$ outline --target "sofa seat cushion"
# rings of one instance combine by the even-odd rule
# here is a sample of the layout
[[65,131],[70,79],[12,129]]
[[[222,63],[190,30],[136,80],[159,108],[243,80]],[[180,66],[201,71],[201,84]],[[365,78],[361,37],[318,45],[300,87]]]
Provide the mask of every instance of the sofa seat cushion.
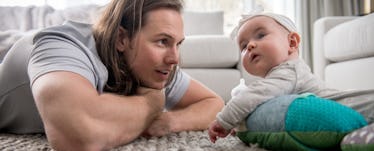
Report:
[[235,68],[239,61],[239,57],[240,55],[239,50],[236,45],[234,41],[229,37],[224,35],[198,35],[194,36],[186,36],[185,40],[180,48],[181,62],[181,67],[190,68]]
[[374,26],[374,13],[373,13],[338,25],[326,33],[324,45],[325,45],[325,56],[329,61],[337,62],[361,58],[374,56]]
[[368,58],[358,59],[354,60],[335,63],[328,65],[325,70],[325,79],[327,86],[340,89],[374,89],[374,83],[373,79],[374,75],[373,69],[374,63],[374,57],[370,57]]

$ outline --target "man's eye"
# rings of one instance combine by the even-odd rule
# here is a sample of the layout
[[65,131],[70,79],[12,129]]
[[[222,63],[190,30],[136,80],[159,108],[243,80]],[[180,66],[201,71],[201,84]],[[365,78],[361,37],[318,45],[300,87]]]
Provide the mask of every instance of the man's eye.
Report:
[[180,43],[177,43],[177,48],[179,48],[182,44],[182,42],[178,42]]
[[168,41],[167,39],[162,39],[158,41],[158,44],[163,46],[166,45],[167,45]]

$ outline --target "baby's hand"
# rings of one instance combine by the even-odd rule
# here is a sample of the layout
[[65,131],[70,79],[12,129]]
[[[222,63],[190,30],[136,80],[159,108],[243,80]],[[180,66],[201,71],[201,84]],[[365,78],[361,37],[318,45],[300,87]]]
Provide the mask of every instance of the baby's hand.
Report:
[[210,125],[208,132],[210,140],[211,140],[211,142],[215,143],[218,137],[222,137],[221,138],[225,137],[232,132],[230,131],[232,130],[227,130],[222,127],[217,121],[213,121]]
[[240,81],[239,85],[238,85],[232,89],[231,93],[231,97],[237,96],[240,92],[247,88],[246,83],[245,85],[245,80],[244,79],[240,79]]

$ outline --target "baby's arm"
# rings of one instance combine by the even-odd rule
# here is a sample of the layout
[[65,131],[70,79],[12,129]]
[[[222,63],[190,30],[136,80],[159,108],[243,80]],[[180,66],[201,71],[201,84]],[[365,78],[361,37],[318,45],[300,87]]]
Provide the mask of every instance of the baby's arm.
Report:
[[264,79],[257,80],[249,85],[248,84],[248,88],[241,90],[239,94],[231,99],[223,109],[217,116],[217,121],[225,130],[229,131],[233,128],[239,125],[240,122],[245,120],[245,119],[250,113],[254,111],[257,106],[272,98],[286,94],[290,94],[294,91],[294,87],[296,82],[296,74],[294,68],[281,68],[283,69],[274,70]]

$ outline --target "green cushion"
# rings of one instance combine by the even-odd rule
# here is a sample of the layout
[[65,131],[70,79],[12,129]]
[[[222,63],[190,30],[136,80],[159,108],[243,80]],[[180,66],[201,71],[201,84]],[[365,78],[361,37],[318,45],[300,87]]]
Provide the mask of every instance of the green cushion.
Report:
[[287,95],[272,99],[261,105],[247,118],[247,131],[239,132],[236,134],[244,143],[257,143],[261,147],[273,150],[330,150],[340,148],[340,143],[345,135],[354,130],[365,126],[367,123],[362,115],[352,109],[330,100],[317,97],[311,94],[306,94],[302,95]]

